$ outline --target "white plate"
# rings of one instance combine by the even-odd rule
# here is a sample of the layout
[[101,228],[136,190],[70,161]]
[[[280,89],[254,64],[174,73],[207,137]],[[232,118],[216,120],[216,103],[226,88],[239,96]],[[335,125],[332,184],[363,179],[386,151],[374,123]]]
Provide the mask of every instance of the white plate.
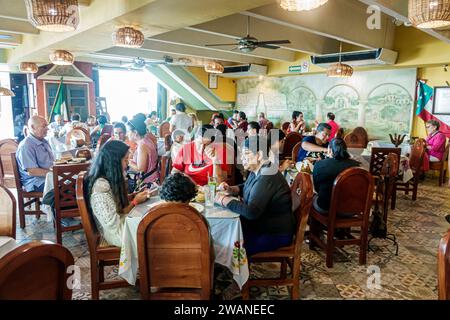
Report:
[[200,213],[202,213],[204,210],[204,206],[200,204],[196,203],[191,203],[193,202],[189,203],[189,205],[195,209]]

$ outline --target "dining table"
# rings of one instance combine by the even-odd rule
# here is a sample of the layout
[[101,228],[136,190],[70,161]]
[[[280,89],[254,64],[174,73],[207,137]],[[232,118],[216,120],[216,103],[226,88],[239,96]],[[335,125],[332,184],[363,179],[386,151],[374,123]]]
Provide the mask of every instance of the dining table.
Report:
[[[247,256],[243,245],[244,241],[241,222],[238,214],[234,213],[229,209],[216,205],[204,208],[203,204],[195,203],[191,205],[199,208],[196,210],[206,218],[213,241],[214,251],[214,262],[224,266],[229,269],[236,283],[241,289],[247,281],[249,277],[249,269]],[[137,230],[143,216],[153,207],[162,202],[159,196],[154,196],[147,201],[133,208],[125,219],[122,238],[122,243],[120,257],[119,270],[118,274],[130,284],[135,285],[138,274]]]

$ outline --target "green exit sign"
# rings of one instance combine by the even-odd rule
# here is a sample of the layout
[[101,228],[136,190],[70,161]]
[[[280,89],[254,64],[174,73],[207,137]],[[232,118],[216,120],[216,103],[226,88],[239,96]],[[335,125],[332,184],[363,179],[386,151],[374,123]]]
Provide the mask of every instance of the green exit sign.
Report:
[[300,72],[302,71],[302,67],[301,65],[297,65],[295,66],[289,66],[289,72]]
[[289,69],[289,73],[305,73],[309,72],[309,62],[307,61],[302,61],[300,65],[297,65],[289,66],[288,71]]

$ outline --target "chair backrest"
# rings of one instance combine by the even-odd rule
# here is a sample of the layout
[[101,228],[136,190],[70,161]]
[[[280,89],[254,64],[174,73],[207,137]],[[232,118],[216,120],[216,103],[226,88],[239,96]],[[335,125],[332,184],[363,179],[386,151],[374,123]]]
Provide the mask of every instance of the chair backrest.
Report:
[[[174,203],[164,203],[149,210],[139,224],[137,235],[137,241],[141,292],[142,298],[147,299],[159,296],[150,292],[151,287],[164,289],[171,298],[190,298],[209,299],[212,285],[211,268],[212,264],[209,227],[206,219],[188,204]],[[185,295],[181,294],[177,295],[173,292],[169,294],[170,290],[177,291],[184,290],[197,292],[196,296],[189,293]]]
[[266,129],[267,134],[270,134],[270,130],[274,129],[274,125],[273,123],[269,121],[269,123],[268,121],[263,129]]
[[100,133],[100,135],[107,134],[111,136],[115,135],[114,134],[114,126],[110,124],[105,124],[105,125]]
[[422,168],[423,161],[426,150],[426,143],[425,139],[420,138],[422,139],[417,139],[411,149],[411,152],[409,160],[409,165],[415,174],[419,174]]
[[440,240],[438,252],[438,296],[440,300],[450,300],[450,228],[445,236]]
[[54,186],[55,206],[55,210],[57,213],[61,210],[77,208],[76,191],[76,181],[77,177],[81,172],[86,171],[89,167],[89,163],[83,163],[81,164],[77,164],[57,165],[53,166],[53,182]]
[[104,133],[106,134],[102,134],[99,138],[97,142],[97,150],[99,150],[102,146],[104,144],[111,138],[111,135]]
[[0,185],[0,236],[6,236],[14,238],[16,237],[16,200],[11,192],[4,186]]
[[160,137],[164,137],[168,134],[170,134],[170,123],[166,121],[162,123],[161,122],[159,129],[159,135]]
[[100,234],[97,228],[94,220],[88,208],[87,202],[85,194],[85,177],[86,173],[82,172],[78,176],[76,183],[76,198],[79,211],[89,248],[91,259],[97,259],[93,256],[96,254],[97,245],[98,247],[100,240]]
[[297,228],[295,240],[295,256],[300,258],[301,252],[301,248],[303,243],[304,235],[308,221],[309,215],[310,210],[312,205],[314,193],[313,192],[313,183],[312,176],[309,174],[304,172],[300,172],[296,177],[291,187],[291,191],[293,199],[293,203],[298,203],[298,207],[294,211],[296,216],[297,224]]
[[2,170],[4,175],[14,175],[12,163],[11,158],[11,153],[15,153],[16,152],[18,147],[18,143],[15,140],[11,139],[0,140],[0,159],[2,166]]
[[88,149],[78,149],[77,151],[76,149],[75,156],[77,158],[86,158],[84,159],[88,160],[92,159],[92,154],[90,150]]
[[345,136],[344,131],[344,129],[343,128],[339,128],[336,134],[336,138],[339,138],[344,139],[344,134]]
[[384,163],[386,159],[390,153],[397,155],[397,163],[399,163],[400,159],[401,152],[401,148],[381,148],[373,147],[371,151],[370,168],[369,170],[372,175],[377,175],[378,177],[381,173]]
[[329,214],[330,226],[336,218],[337,213],[354,213],[368,219],[372,202],[374,187],[374,179],[371,173],[359,167],[352,167],[340,173],[335,180],[332,193]]
[[166,152],[171,150],[171,147],[173,143],[172,138],[173,137],[169,134],[166,134],[164,137],[164,143]]
[[23,188],[18,167],[17,159],[16,157],[16,153],[14,152],[15,153],[11,153],[10,158],[11,156],[11,161],[12,165],[16,188],[18,193],[18,197],[20,197],[22,192],[24,191]]
[[78,139],[84,140],[84,145],[89,146],[91,143],[90,135],[88,131],[84,128],[80,127],[76,127],[67,133],[65,143],[68,145],[72,144],[71,143],[72,137],[76,137]]
[[297,162],[297,158],[298,152],[299,152],[301,148],[302,143],[301,141],[297,143],[292,150],[292,160],[293,162]]
[[302,141],[302,135],[296,132],[290,132],[285,138],[283,149],[283,156],[289,156],[289,158],[292,154],[292,151],[295,145],[300,142]]
[[0,260],[0,300],[70,300],[72,297],[72,289],[68,284],[68,280],[71,275],[70,267],[74,265],[74,259],[70,251],[64,247],[60,245],[45,241],[35,241],[23,245],[15,249],[4,256]]
[[351,132],[346,135],[345,134],[344,140],[346,143],[348,148],[366,148],[368,143],[368,136],[367,132],[364,128],[360,127],[357,127]]
[[380,174],[386,176],[393,178],[397,177],[399,169],[399,157],[397,153],[392,152],[387,155],[387,156],[385,160],[381,169]]
[[284,122],[281,127],[281,130],[286,133],[290,125],[290,122]]

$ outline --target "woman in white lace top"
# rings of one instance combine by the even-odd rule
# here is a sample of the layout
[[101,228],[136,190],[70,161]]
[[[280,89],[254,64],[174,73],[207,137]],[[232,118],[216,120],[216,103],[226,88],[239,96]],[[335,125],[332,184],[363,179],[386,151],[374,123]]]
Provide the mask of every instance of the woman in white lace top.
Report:
[[130,203],[128,199],[127,190],[125,179],[125,173],[128,163],[129,151],[129,147],[121,141],[115,140],[110,140],[102,146],[90,169],[87,179],[87,186],[90,209],[100,233],[103,238],[109,245],[118,246],[120,247],[122,242],[122,234],[125,217],[131,210],[135,206],[147,200],[150,196],[148,190],[138,193]]

